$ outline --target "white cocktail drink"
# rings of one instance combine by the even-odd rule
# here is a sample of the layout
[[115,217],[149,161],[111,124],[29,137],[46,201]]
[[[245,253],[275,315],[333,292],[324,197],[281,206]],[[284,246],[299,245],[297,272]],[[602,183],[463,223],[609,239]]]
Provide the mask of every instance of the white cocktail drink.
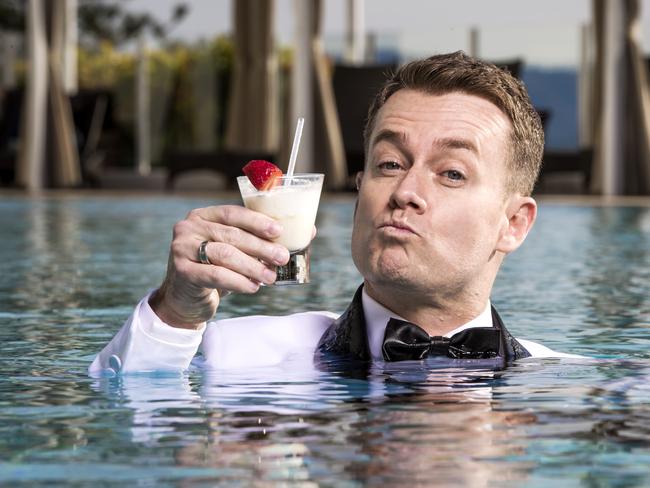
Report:
[[264,214],[278,221],[283,227],[282,233],[275,241],[288,249],[292,255],[304,250],[309,246],[311,240],[324,178],[324,174],[296,174],[291,177],[284,176],[278,179],[278,184],[270,190],[263,191],[257,190],[246,176],[237,177],[238,183],[244,204],[247,208]]

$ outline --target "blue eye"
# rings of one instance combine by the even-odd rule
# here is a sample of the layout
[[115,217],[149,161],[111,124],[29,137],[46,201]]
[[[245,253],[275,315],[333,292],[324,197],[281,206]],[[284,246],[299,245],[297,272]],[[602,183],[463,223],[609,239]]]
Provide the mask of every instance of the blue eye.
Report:
[[379,168],[386,170],[399,170],[401,167],[399,163],[392,161],[387,161],[379,164]]
[[449,179],[455,181],[461,181],[465,179],[465,177],[460,171],[454,170],[449,170],[442,173]]

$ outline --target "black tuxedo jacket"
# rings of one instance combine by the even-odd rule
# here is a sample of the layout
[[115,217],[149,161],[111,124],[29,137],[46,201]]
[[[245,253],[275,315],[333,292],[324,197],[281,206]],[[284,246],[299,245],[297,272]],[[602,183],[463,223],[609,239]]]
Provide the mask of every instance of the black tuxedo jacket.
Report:
[[[362,285],[357,290],[352,301],[346,310],[326,331],[321,338],[317,347],[316,354],[322,358],[337,358],[359,361],[371,361],[371,355],[367,339],[367,328],[362,303]],[[508,332],[496,310],[492,306],[492,316],[493,326],[500,331],[500,342],[499,359],[504,366],[514,360],[531,356],[529,352]]]

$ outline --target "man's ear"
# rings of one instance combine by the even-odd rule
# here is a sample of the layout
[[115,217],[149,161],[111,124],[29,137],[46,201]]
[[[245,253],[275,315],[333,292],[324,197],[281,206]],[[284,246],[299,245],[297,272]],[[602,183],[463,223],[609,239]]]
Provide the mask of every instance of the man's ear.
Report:
[[[355,179],[355,185],[357,192],[360,190],[362,178],[363,178],[363,171],[359,171],[361,172],[357,172]],[[358,196],[355,201],[353,216],[353,218],[356,218],[356,215],[358,207],[359,201]]]
[[507,204],[503,231],[497,244],[496,250],[507,254],[517,249],[524,241],[532,227],[535,221],[537,213],[537,205],[535,200],[531,197],[527,197],[519,195],[514,195]]

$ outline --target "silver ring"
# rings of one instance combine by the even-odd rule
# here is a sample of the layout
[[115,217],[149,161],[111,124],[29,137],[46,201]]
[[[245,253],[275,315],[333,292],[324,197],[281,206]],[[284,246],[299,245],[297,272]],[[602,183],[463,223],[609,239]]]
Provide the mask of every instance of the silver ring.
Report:
[[212,264],[209,259],[206,252],[206,248],[209,241],[202,241],[200,245],[198,251],[198,255],[199,261],[203,264]]

